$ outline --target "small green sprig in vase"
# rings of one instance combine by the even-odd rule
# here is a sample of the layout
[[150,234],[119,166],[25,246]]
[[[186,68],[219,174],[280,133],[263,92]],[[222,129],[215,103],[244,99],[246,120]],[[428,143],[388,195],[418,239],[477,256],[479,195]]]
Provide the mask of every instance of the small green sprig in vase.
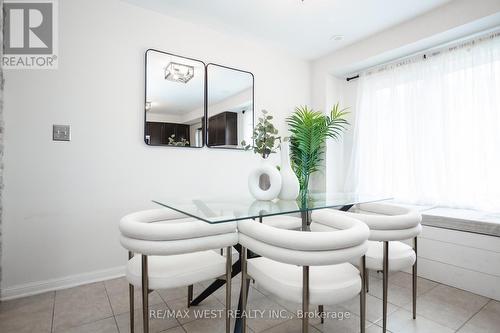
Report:
[[254,153],[259,154],[265,160],[271,153],[275,153],[281,142],[281,137],[277,135],[278,131],[275,127],[272,122],[273,116],[269,114],[267,110],[262,110],[262,116],[258,118],[258,121],[256,125],[252,134],[252,138],[254,142],[253,146],[243,140],[241,143],[245,150],[253,149]]
[[[279,193],[279,189],[276,193],[276,186],[274,186],[272,192],[270,192],[272,187],[271,180],[271,175],[275,179],[280,177],[278,169],[269,167],[267,160],[271,153],[275,153],[281,142],[281,138],[278,134],[278,130],[274,126],[272,122],[273,118],[266,110],[262,110],[262,114],[254,128],[252,135],[253,145],[244,141],[241,143],[245,150],[249,150],[251,149],[263,159],[260,168],[267,168],[268,172],[260,175],[258,179],[258,188],[263,191],[257,191],[253,190],[256,186],[249,176],[249,186],[251,194],[258,200],[271,200],[277,197]],[[265,197],[259,192],[266,191],[266,193],[273,193],[269,198]]]

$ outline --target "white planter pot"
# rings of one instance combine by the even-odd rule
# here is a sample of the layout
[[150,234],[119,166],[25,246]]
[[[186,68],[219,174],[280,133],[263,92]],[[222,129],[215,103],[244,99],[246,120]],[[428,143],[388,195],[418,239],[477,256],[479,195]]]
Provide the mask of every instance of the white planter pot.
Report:
[[282,181],[282,185],[281,190],[278,197],[282,200],[296,200],[299,194],[300,188],[299,181],[297,177],[291,167],[289,151],[289,142],[281,142],[281,165],[280,172]]
[[[280,172],[265,159],[261,159],[261,164],[255,169],[251,172],[248,178],[248,185],[250,193],[258,200],[272,200],[278,197],[281,189],[282,183]],[[267,178],[268,182],[262,180]]]

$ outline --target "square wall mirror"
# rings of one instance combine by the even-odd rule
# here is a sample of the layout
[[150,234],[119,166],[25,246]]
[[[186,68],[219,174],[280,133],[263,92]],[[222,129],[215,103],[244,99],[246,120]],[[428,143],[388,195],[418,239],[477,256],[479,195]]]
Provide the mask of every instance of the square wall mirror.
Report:
[[206,138],[207,146],[211,148],[220,148],[243,149],[242,141],[252,145],[252,135],[254,123],[254,78],[252,73],[223,66],[214,64],[207,64],[207,129]]
[[201,148],[204,144],[204,140],[205,88],[205,64],[201,61],[150,49],[146,51],[145,67],[145,100],[144,104],[145,116],[145,142],[149,145],[162,145],[167,146]]

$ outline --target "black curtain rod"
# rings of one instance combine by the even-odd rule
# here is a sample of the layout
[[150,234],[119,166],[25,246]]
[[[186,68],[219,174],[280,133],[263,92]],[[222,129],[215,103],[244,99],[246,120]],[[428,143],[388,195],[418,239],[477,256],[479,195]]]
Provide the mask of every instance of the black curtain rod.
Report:
[[[487,33],[485,31],[476,34],[475,33],[473,39],[465,40],[465,43],[463,38],[456,41],[439,46],[435,48],[428,49],[422,53],[422,59],[427,60],[428,58],[441,53],[442,50],[436,48],[448,48],[449,51],[452,48],[460,47],[469,43],[472,41],[473,44],[478,37],[476,37],[480,34]],[[479,40],[482,40],[484,38],[492,38],[500,36],[500,31],[496,31],[492,32],[491,30],[495,30],[499,27],[497,27],[490,30],[487,34],[482,37],[479,37]],[[352,80],[359,78],[359,74],[354,76],[346,78],[346,82]],[[418,53],[401,58],[406,59],[414,56],[416,57],[420,51]],[[459,44],[454,46],[452,47],[448,45]],[[470,38],[470,36],[466,38]]]
[[[346,80],[347,81],[348,81],[352,80],[357,79],[359,78],[359,74],[351,77],[347,77]],[[427,54],[423,54],[422,57],[423,59],[427,59],[428,58]]]

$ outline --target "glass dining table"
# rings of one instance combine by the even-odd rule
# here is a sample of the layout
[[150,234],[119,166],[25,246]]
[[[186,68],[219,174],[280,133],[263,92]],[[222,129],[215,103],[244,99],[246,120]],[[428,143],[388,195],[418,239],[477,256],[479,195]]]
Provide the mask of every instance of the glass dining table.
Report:
[[[308,231],[311,220],[311,211],[321,209],[335,209],[346,211],[355,205],[359,204],[389,200],[389,198],[349,193],[310,193],[295,201],[274,200],[270,201],[257,201],[249,196],[216,197],[206,198],[201,197],[188,199],[181,199],[177,197],[167,197],[153,200],[154,203],[211,224],[250,219],[262,223],[266,217],[282,215],[297,214],[301,219],[303,231]],[[225,284],[225,280],[217,279],[189,303],[193,306],[197,305]],[[232,266],[232,274],[233,278],[241,272],[241,262],[239,258]],[[234,333],[241,333],[241,320],[236,319]],[[248,293],[248,283],[247,290],[241,290],[238,307],[239,313],[241,313],[242,292]],[[259,257],[255,253],[248,252],[248,258]],[[241,254],[241,248],[239,244],[233,247]]]

